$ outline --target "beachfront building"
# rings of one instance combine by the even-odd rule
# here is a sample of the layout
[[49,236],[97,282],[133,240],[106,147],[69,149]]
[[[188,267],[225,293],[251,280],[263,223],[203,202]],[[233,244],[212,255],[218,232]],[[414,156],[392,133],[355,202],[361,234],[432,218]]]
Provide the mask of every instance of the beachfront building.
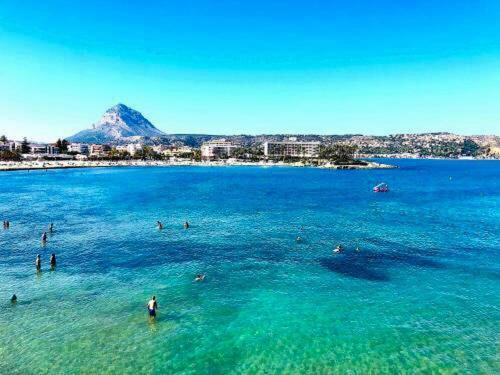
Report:
[[122,152],[126,152],[132,156],[133,156],[138,152],[136,151],[140,151],[143,149],[143,145],[138,143],[133,144],[132,142],[131,144],[123,145],[116,146],[116,150]]
[[0,151],[9,151],[13,152],[17,150],[16,146],[16,142],[7,140],[6,142],[0,142]]
[[60,152],[59,147],[49,144],[29,144],[29,146],[30,154],[39,155],[47,155],[45,156],[54,155],[58,155]]
[[90,156],[99,157],[107,156],[108,154],[111,150],[111,146],[107,145],[97,144],[92,144],[90,147]]
[[159,145],[153,147],[153,151],[168,157],[178,157],[193,154],[193,150],[191,147],[185,146],[173,146]]
[[50,144],[46,146],[46,151],[47,155],[59,155],[60,153],[60,148],[56,146]]
[[29,147],[30,153],[33,154],[46,154],[47,152],[47,145],[43,144],[30,144]]
[[137,143],[135,144],[128,144],[126,147],[126,151],[132,156],[134,156],[135,155],[137,151],[141,151],[143,149],[143,145]]
[[207,142],[203,143],[201,147],[201,156],[202,160],[212,160],[231,156],[234,149],[238,147],[238,146],[224,139],[214,140]]
[[70,143],[68,146],[68,153],[84,154],[85,155],[89,154],[89,145],[84,143]]
[[304,158],[313,158],[319,156],[320,146],[321,142],[309,142],[297,141],[295,137],[287,141],[269,141],[264,143],[264,155],[269,158],[297,157]]

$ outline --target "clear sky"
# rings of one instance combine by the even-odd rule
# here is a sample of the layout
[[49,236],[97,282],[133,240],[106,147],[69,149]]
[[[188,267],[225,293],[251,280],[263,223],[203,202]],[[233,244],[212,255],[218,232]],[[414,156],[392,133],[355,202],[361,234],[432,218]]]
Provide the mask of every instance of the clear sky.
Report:
[[120,102],[139,110],[160,129],[168,133],[253,134],[267,133],[384,134],[403,132],[448,131],[464,134],[500,134],[500,0],[349,0],[341,1],[255,0],[249,1],[207,0],[133,1],[1,0],[0,5],[0,132],[12,138],[27,136],[32,139],[49,141],[90,127],[108,107]]

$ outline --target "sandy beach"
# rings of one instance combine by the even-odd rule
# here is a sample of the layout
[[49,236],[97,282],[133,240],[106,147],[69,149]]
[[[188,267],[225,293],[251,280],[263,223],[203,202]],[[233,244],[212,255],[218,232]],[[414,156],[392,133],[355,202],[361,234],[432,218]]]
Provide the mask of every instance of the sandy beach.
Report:
[[[157,167],[180,166],[203,166],[207,167],[216,166],[248,166],[271,167],[314,167],[301,162],[294,163],[274,162],[247,162],[231,160],[221,161],[203,161],[179,160],[157,161],[131,160],[109,161],[91,161],[69,160],[63,161],[16,161],[0,162],[0,171],[33,170],[56,169],[79,168],[93,168],[116,167]],[[336,169],[383,169],[396,168],[391,165],[378,163],[369,161],[367,165],[336,165],[328,163],[320,166],[317,168]]]

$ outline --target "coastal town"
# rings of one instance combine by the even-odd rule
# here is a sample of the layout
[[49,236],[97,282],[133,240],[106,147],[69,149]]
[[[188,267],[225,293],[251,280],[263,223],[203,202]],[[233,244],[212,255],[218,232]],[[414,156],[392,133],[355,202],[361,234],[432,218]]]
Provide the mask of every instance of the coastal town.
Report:
[[[225,138],[217,138],[204,142],[198,148],[181,144],[167,145],[149,145],[141,142],[115,145],[109,144],[70,142],[60,139],[53,143],[34,143],[25,139],[21,141],[9,140],[4,136],[0,137],[0,170],[58,168],[95,167],[100,166],[195,165],[270,165],[315,166],[340,169],[369,168],[387,168],[389,165],[366,160],[374,157],[397,158],[437,158],[441,157],[470,159],[475,158],[498,158],[500,154],[496,152],[480,155],[476,152],[482,147],[475,143],[465,141],[465,145],[470,147],[470,151],[456,154],[452,152],[445,156],[439,154],[419,153],[409,148],[413,138],[407,135],[399,137],[406,148],[398,152],[390,147],[390,143],[379,140],[374,142],[368,137],[353,137],[352,139],[328,144],[320,141],[302,141],[295,137],[281,138],[282,140],[269,140],[256,144],[241,144]],[[464,142],[463,137],[439,134],[434,136],[427,135],[419,140],[421,147],[431,147],[451,150],[453,142]]]
[[0,153],[2,157],[0,163],[0,170],[64,168],[111,166],[150,166],[173,165],[263,165],[319,166],[340,169],[369,168],[386,168],[390,166],[384,164],[359,160],[355,158],[355,147],[347,145],[340,145],[329,147],[322,147],[321,142],[301,142],[292,137],[286,141],[273,141],[265,142],[261,148],[249,150],[223,138],[203,143],[200,148],[196,148],[185,146],[149,146],[138,143],[133,143],[125,145],[70,143],[64,140],[59,140],[53,144],[29,143],[26,139],[20,142],[16,141],[3,140],[0,144]]
[[127,165],[276,165],[310,166],[340,169],[383,168],[391,166],[369,160],[373,158],[418,158],[491,159],[500,158],[500,136],[466,136],[447,133],[403,134],[384,136],[344,135],[234,135],[226,136],[187,134],[167,134],[158,129],[139,112],[121,103],[108,109],[92,127],[66,138],[61,138],[52,143],[35,142],[25,137],[21,140],[14,140],[4,135],[0,136],[0,170]]

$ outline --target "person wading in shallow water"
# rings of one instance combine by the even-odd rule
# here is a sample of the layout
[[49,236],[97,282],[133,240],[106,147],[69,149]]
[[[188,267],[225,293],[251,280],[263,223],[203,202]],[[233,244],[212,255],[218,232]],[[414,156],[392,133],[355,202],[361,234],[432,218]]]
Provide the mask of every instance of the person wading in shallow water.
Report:
[[157,226],[159,230],[162,230],[163,228],[163,224],[159,221],[157,221]]
[[54,253],[52,253],[50,259],[50,265],[52,270],[54,270],[56,266],[56,257]]
[[39,253],[36,258],[35,264],[37,272],[40,272],[41,270],[41,259]]
[[148,303],[147,306],[149,314],[149,315],[151,318],[155,318],[156,316],[156,311],[158,308],[158,306],[155,295],[154,297],[153,295],[151,299]]

